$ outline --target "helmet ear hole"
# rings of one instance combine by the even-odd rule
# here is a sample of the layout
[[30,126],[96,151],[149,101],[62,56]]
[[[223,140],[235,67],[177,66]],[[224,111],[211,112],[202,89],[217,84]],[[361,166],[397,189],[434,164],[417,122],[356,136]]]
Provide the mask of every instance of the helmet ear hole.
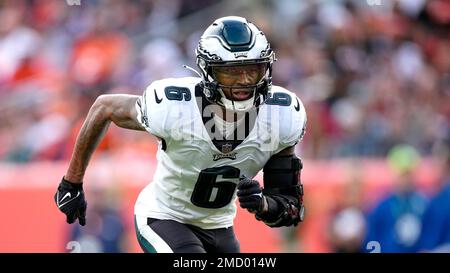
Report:
[[268,87],[268,81],[266,80],[264,80],[262,85],[259,87],[258,87],[256,91],[257,95],[263,95],[265,97],[267,96],[269,88]]
[[214,81],[212,82],[211,83],[210,95],[210,99],[213,101],[216,101],[218,99],[217,96],[217,92],[215,92],[211,91],[212,90],[217,90],[218,86],[217,88],[217,82]]
[[216,90],[219,88],[218,85],[219,84],[215,81],[209,82],[205,82],[207,83],[203,86],[204,88],[204,93],[207,99],[211,101],[212,102],[216,103],[219,98]]

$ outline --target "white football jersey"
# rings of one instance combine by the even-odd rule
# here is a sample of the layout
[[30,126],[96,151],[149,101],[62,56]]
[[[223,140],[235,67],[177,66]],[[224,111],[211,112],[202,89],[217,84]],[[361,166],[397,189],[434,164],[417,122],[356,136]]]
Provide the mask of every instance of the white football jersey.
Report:
[[[222,130],[215,130],[217,123],[213,117],[214,109],[221,109],[217,105],[209,103],[204,97],[200,86],[201,78],[189,77],[185,78],[170,78],[153,82],[136,103],[138,121],[150,133],[161,138],[157,155],[158,164],[152,181],[141,191],[135,206],[135,215],[160,219],[169,219],[207,229],[230,227],[236,214],[236,187],[241,176],[252,178],[262,169],[271,156],[288,147],[295,145],[303,136],[306,124],[306,114],[303,104],[295,94],[277,86],[272,87],[272,95],[259,109],[255,119],[245,118],[243,129],[234,131],[234,140],[222,139]],[[254,120],[251,127],[248,120]]]

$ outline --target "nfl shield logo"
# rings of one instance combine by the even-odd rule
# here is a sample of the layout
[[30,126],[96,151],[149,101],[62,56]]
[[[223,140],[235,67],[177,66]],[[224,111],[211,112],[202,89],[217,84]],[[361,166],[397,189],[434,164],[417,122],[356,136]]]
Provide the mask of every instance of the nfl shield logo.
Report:
[[226,154],[231,152],[233,149],[232,144],[228,143],[227,144],[223,144],[222,147],[222,153]]

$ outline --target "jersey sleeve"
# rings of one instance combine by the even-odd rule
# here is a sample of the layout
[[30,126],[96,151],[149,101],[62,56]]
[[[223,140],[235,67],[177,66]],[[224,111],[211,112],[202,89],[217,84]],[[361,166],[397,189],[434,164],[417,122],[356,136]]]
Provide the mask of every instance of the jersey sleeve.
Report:
[[161,138],[168,138],[169,136],[167,128],[167,121],[169,114],[168,112],[170,108],[167,105],[167,98],[165,101],[164,93],[162,89],[160,84],[156,81],[149,85],[145,90],[142,95],[137,101],[135,106],[137,111],[137,121],[151,134]]
[[306,111],[302,102],[294,93],[291,93],[292,102],[289,110],[290,118],[283,117],[283,120],[280,121],[281,129],[281,135],[280,144],[281,148],[285,148],[296,145],[303,137],[306,131],[307,117]]
[[167,141],[177,139],[181,139],[186,131],[195,112],[193,110],[194,100],[192,95],[192,91],[200,79],[191,77],[183,78],[168,78],[159,80],[154,82],[148,86],[141,97],[137,101],[135,106],[137,111],[136,119],[148,132],[160,138],[164,138]]

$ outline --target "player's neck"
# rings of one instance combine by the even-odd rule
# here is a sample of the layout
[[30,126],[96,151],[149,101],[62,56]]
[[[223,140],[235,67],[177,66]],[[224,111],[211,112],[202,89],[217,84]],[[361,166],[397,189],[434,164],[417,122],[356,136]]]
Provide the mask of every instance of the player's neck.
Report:
[[221,110],[223,111],[215,111],[215,116],[216,116],[227,122],[235,122],[242,119],[245,116],[246,112],[238,112],[228,111],[224,109]]

